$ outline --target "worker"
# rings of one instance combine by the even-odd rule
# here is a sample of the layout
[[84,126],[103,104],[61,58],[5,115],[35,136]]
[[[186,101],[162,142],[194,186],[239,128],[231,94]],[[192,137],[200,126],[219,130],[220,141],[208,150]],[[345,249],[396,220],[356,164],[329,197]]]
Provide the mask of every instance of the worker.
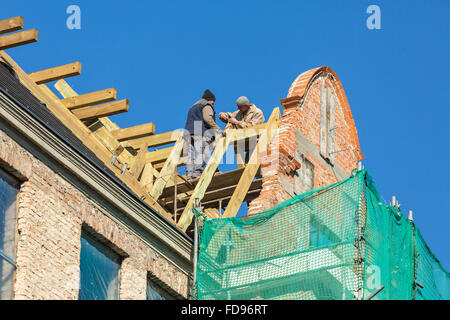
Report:
[[185,140],[188,146],[188,160],[186,165],[187,179],[194,179],[200,177],[203,171],[203,167],[206,163],[208,159],[211,147],[216,135],[222,133],[220,128],[215,121],[215,111],[214,106],[216,98],[208,88],[204,93],[201,100],[197,101],[189,110],[185,127]]
[[[251,127],[265,122],[265,120],[263,112],[253,104],[252,104],[246,96],[242,96],[237,99],[236,103],[238,110],[233,113],[223,113],[223,112],[219,114],[219,119],[224,122],[230,124],[232,129],[241,129]],[[247,141],[249,142],[242,141],[235,146],[235,151],[237,158],[239,155],[238,164],[242,165],[243,160],[242,159],[245,152],[245,163],[247,164],[252,153],[256,146],[256,141]]]
[[245,128],[264,123],[265,119],[262,111],[253,104],[251,104],[248,98],[244,96],[242,96],[237,99],[236,103],[238,110],[233,113],[225,113],[221,112],[219,115],[219,119],[225,123],[231,124],[231,127],[235,129],[240,129]]

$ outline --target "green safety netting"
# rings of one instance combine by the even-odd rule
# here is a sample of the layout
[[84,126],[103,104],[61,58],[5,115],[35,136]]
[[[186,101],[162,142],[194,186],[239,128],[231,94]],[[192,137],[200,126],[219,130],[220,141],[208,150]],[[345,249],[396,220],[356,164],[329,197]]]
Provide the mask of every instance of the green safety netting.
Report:
[[[426,245],[414,223],[404,218],[398,210],[383,203],[371,177],[365,169],[355,172],[346,180],[299,195],[271,209],[250,217],[240,218],[205,219],[201,228],[197,269],[197,299],[240,300],[281,299],[331,299],[335,300],[364,299],[450,299],[450,277]],[[197,219],[202,214],[194,209]],[[425,287],[420,288],[417,282]]]

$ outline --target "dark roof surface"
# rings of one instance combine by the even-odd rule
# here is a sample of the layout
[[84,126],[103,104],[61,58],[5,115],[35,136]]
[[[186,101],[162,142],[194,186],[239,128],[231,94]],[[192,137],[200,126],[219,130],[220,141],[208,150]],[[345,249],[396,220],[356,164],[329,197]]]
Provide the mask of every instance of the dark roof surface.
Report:
[[122,181],[86,146],[73,134],[71,130],[66,127],[47,107],[47,106],[38,99],[20,82],[12,68],[0,60],[0,91],[9,97],[19,106],[34,118],[46,127],[74,150],[104,173],[115,183],[119,185],[158,215],[162,219],[166,221],[168,225],[179,232],[188,239],[191,240],[188,236],[170,222],[152,207],[141,199]]

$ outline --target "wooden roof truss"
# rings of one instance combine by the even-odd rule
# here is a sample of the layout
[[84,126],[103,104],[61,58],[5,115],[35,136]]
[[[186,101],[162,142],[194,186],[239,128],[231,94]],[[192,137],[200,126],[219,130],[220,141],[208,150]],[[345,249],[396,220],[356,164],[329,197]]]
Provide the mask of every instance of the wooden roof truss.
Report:
[[[107,167],[140,197],[183,231],[189,231],[193,215],[192,208],[197,198],[204,208],[205,214],[211,218],[231,217],[236,215],[243,201],[250,201],[258,196],[262,185],[262,179],[256,177],[260,168],[259,154],[266,149],[280,121],[279,107],[274,109],[267,123],[250,128],[238,130],[226,128],[226,136],[219,138],[216,142],[216,146],[200,178],[193,181],[187,181],[185,176],[179,173],[179,169],[187,164],[187,156],[183,154],[184,141],[181,130],[155,134],[155,124],[148,123],[128,128],[121,128],[107,117],[129,111],[129,103],[127,99],[117,100],[117,89],[109,88],[79,95],[64,79],[81,74],[81,62],[76,62],[27,74],[2,50],[37,41],[39,32],[35,29],[15,32],[23,28],[23,17],[16,17],[0,21],[0,59],[12,67],[22,83],[39,99],[88,147],[104,162]],[[229,146],[237,144],[256,136],[257,144],[246,166],[243,161],[243,155],[236,151],[236,158],[239,162],[237,169],[226,172],[218,172],[218,166]],[[55,81],[55,88],[61,97],[57,96],[46,84]]]

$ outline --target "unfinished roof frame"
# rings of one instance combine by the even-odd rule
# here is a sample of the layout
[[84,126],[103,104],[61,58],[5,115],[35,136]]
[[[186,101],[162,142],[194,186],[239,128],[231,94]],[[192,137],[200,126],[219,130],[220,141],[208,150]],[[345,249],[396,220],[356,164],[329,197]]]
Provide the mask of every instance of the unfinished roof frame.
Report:
[[[26,74],[4,50],[38,41],[38,33],[37,29],[15,32],[23,28],[23,17],[16,17],[0,21],[0,60],[12,68],[23,85],[44,104],[67,127],[123,182],[144,201],[162,214],[172,223],[186,232],[192,223],[192,209],[196,198],[205,205],[205,214],[212,218],[230,217],[236,215],[243,201],[250,201],[258,196],[262,185],[261,179],[255,179],[260,168],[260,153],[265,151],[280,121],[281,116],[279,108],[275,108],[267,123],[249,128],[236,130],[226,127],[227,135],[218,139],[215,149],[200,178],[193,181],[187,181],[184,175],[179,174],[178,168],[186,165],[187,157],[183,155],[184,140],[182,131],[178,130],[156,134],[154,123],[148,123],[127,128],[121,128],[107,117],[129,111],[129,100],[125,99],[117,101],[117,90],[113,88],[105,89],[79,95],[64,79],[81,74],[82,65],[79,61]],[[217,168],[230,143],[235,145],[240,141],[252,138],[257,137],[257,146],[254,150],[247,165],[241,161],[236,170],[218,173]],[[54,86],[62,98],[60,98],[45,84],[56,81]],[[242,156],[235,147],[236,158],[242,160]]]

